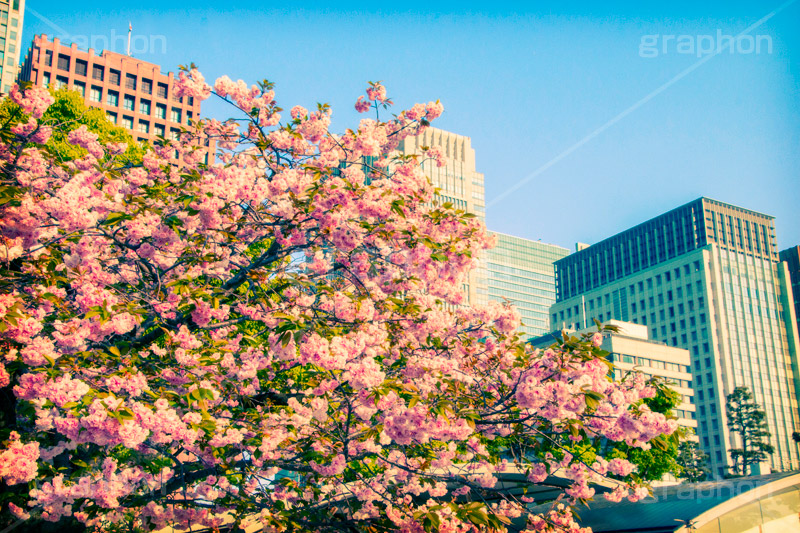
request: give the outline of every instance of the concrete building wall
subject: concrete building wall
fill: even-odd
[[[786,283],[782,283],[774,242],[774,223],[771,217],[703,198],[597,244],[600,250],[588,254],[594,246],[556,263],[557,283],[562,263],[566,263],[571,277],[562,296],[581,286],[581,275],[601,274],[605,264],[607,281],[579,291],[551,306],[551,320],[555,327],[584,327],[595,318],[603,322],[614,319],[646,324],[653,339],[691,352],[700,443],[711,459],[713,474],[722,475],[729,464],[729,449],[739,446],[738,437],[728,432],[724,399],[737,386],[747,386],[765,411],[775,450],[770,463],[772,468],[785,471],[800,467],[797,447],[790,434],[798,428],[797,388],[797,340],[791,320],[787,318]],[[624,254],[637,253],[640,268],[626,271],[624,266],[635,262]],[[647,238],[650,244],[641,244],[648,231],[657,238]],[[683,253],[676,253],[681,239]],[[581,262],[575,256],[585,254]]]
[[[22,52],[21,43],[25,6],[25,0],[0,0],[0,92],[7,94],[17,79],[19,61]]]

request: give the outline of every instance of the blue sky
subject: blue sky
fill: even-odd
[[[369,80],[383,80],[400,109],[419,101],[441,99],[446,112],[434,125],[472,138],[479,170],[486,176],[487,222],[490,229],[573,248],[575,241],[593,243],[702,195],[775,216],[780,249],[800,242],[800,2],[682,2],[578,3],[540,2],[516,9],[506,2],[467,4],[400,3],[377,10],[346,2],[258,7],[255,3],[194,1],[190,4],[147,0],[127,3],[87,0],[78,3],[29,0],[22,37],[26,47],[35,33],[57,35],[62,31],[96,44],[120,35],[115,50],[122,53],[129,20],[141,49],[152,37],[153,48],[133,55],[170,69],[194,61],[210,81],[223,74],[250,82],[266,78],[277,83],[277,98],[283,107],[329,102],[334,108],[334,130],[354,126],[359,118],[351,105]],[[725,44],[724,35],[735,36],[776,9],[781,10],[731,47],[697,65],[710,54],[696,51]],[[216,104],[204,106],[204,114],[224,118],[228,111]],[[747,53],[751,42],[759,44],[758,52]]]

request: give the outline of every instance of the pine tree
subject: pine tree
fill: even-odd
[[[678,447],[678,454],[675,461],[680,465],[682,472],[680,477],[689,482],[696,482],[705,480],[709,474],[708,455],[700,449],[697,442],[691,441],[682,441]]]
[[[766,460],[768,456],[774,452],[774,448],[768,441],[771,435],[767,428],[766,414],[757,403],[753,401],[752,393],[745,387],[736,387],[732,393],[727,396],[726,407],[728,419],[728,426],[731,431],[738,434],[741,442],[741,448],[734,448],[729,451],[733,461],[732,472],[736,475],[747,475],[750,470],[749,466]]]

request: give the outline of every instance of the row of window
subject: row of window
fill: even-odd
[[[110,121],[134,132],[134,126],[136,127],[135,131],[147,134],[149,134],[151,130],[151,121],[139,119],[134,125],[134,118],[130,116],[124,115],[118,123],[119,115],[114,112],[107,112],[106,115]],[[166,137],[166,129],[164,125],[156,123],[153,126],[153,131],[157,136]],[[169,133],[169,138],[173,140],[177,140],[181,131],[175,128],[170,128]]]
[[[629,355],[626,354],[612,353],[609,359],[613,362],[622,362],[632,364],[639,366],[681,372],[690,373],[690,368],[685,365]],[[689,388],[691,385],[689,381],[683,382],[685,380],[674,380],[677,381],[681,381],[680,385]]]
[[[74,59],[69,55],[59,53],[56,64],[57,69],[68,72],[73,71],[76,75],[87,77],[91,69],[91,79],[102,81],[108,80],[113,85],[120,86],[123,79],[121,70],[111,68],[107,68],[103,65],[93,63],[90,70],[88,61],[80,59]],[[124,88],[132,90],[139,90],[146,94],[154,94],[155,89],[155,96],[167,100],[169,91],[168,83],[156,82],[155,87],[152,79],[138,76],[132,73],[125,73],[124,80]],[[53,61],[53,51],[45,50],[45,66],[52,67]],[[177,97],[173,91],[171,100],[183,103],[183,97]],[[194,105],[193,97],[188,97],[188,105]]]
[[[105,102],[107,106],[119,107],[120,103],[120,95],[118,91],[107,90]],[[103,103],[102,87],[93,86],[90,89],[89,98],[90,102]],[[134,111],[135,107],[135,98],[130,95],[123,95],[122,104],[122,109],[130,111]],[[169,117],[170,121],[177,123],[181,123],[183,116],[182,110],[179,108],[171,107]],[[150,115],[152,110],[152,102],[144,99],[140,99],[139,104],[139,111],[141,114]],[[166,104],[155,104],[155,118],[167,120],[167,109]],[[68,82],[67,78],[57,75],[54,87],[57,90],[67,86]],[[75,81],[72,88],[85,97],[86,85],[81,82]],[[50,78],[49,73],[45,73],[43,78],[45,87],[50,87]],[[191,111],[186,111],[186,122],[187,124],[192,120],[193,116]]]

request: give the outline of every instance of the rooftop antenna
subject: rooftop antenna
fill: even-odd
[[[127,42],[127,56],[131,56],[130,48],[131,40],[132,25],[130,21],[129,22],[129,28]]]

